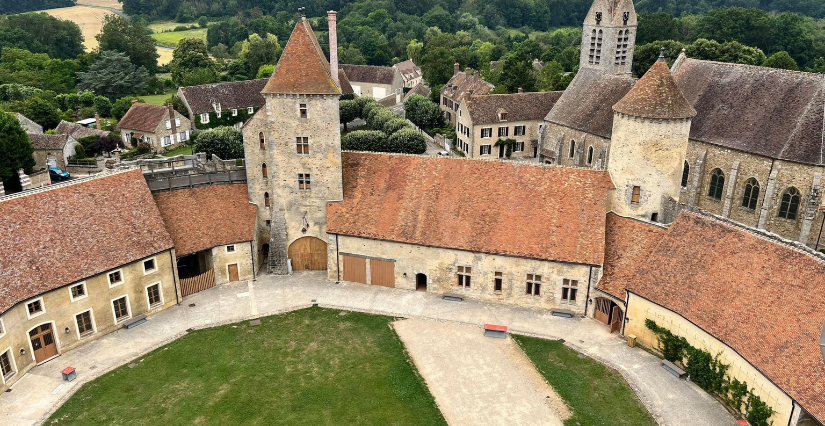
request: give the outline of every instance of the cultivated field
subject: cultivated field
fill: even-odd
[[[78,0],[76,5],[83,6],[104,7],[118,10],[122,10],[122,4],[115,0]]]
[[[104,9],[85,6],[74,6],[74,7],[51,9],[43,11],[50,15],[60,19],[75,22],[80,28],[84,37],[84,46],[87,51],[91,51],[97,47],[98,43],[95,37],[101,30],[105,16],[114,13]],[[111,2],[111,0],[86,0],[89,1],[105,3]]]
[[[202,28],[192,30],[171,32],[156,32],[151,35],[156,41],[157,45],[174,49],[182,38],[194,38],[206,40],[207,29]]]

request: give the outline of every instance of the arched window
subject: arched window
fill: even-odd
[[[724,182],[725,178],[724,173],[718,168],[713,171],[711,176],[710,183],[707,195],[717,200],[721,200],[724,186]]]
[[[603,34],[602,30],[599,30],[597,34],[596,44],[595,55],[594,64],[600,64],[601,59],[601,55]]]
[[[268,175],[267,166],[264,162],[261,166],[261,171],[263,179],[264,178],[268,178]]]
[[[259,135],[260,148],[263,149],[265,149],[265,140],[263,132],[260,132]]]
[[[270,197],[268,192],[265,192],[264,195],[264,205],[266,206],[270,206]]]
[[[593,28],[591,35],[590,45],[589,56],[589,64],[594,64],[595,56],[596,45],[597,31]]]
[[[570,144],[569,157],[570,159],[574,158],[575,154],[575,146],[576,144],[574,140],[571,140]]]
[[[588,153],[587,162],[588,165],[592,164],[593,160],[594,150],[592,146],[591,145],[588,149]]]
[[[751,178],[746,181],[742,202],[742,206],[755,211],[756,207],[760,189],[759,185],[755,178]]]
[[[778,214],[779,217],[793,220],[796,219],[797,214],[800,201],[800,195],[797,189],[793,187],[790,187],[783,193]]]
[[[690,166],[686,160],[683,167],[683,172],[681,180],[681,187],[683,188],[687,188],[690,170]]]

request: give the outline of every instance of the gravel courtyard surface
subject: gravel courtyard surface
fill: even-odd
[[[393,325],[423,377],[447,421],[452,426],[510,426],[514,425],[561,426],[570,413],[564,403],[536,370],[512,338],[501,339],[485,337],[482,328],[441,321],[417,319],[395,321]]]

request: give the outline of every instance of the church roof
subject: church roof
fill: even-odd
[[[341,90],[332,79],[328,62],[309,23],[306,18],[302,18],[296,25],[271,77],[261,93],[278,94],[327,94],[332,95],[341,94]]]
[[[549,122],[607,138],[611,138],[614,112],[612,106],[618,102],[628,93],[635,83],[635,79],[627,75],[621,74],[612,74],[597,69],[581,68],[577,74],[545,119]]]
[[[614,111],[632,116],[655,119],[682,119],[695,116],[696,112],[689,104],[678,87],[664,59],[660,59],[655,63],[623,98],[612,107]]]
[[[687,58],[682,56],[674,66],[673,74],[677,84],[688,101],[698,113],[692,121],[690,139],[773,158],[816,165],[825,164],[825,141],[823,137],[823,129],[825,105],[825,75],[790,71],[763,67],[707,61]]]

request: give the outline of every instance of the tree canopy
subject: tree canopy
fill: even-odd
[[[19,189],[19,183],[17,170],[23,168],[25,173],[32,173],[35,162],[33,155],[33,148],[26,134],[17,118],[11,114],[0,110],[0,152],[4,153],[0,157],[0,179],[4,184],[6,191],[10,192]]]
[[[114,51],[124,53],[135,66],[145,68],[151,75],[157,71],[157,60],[159,56],[156,49],[154,39],[150,36],[147,28],[137,20],[130,20],[115,14],[105,16],[101,32],[95,37],[99,43],[99,51]]]
[[[195,152],[202,152],[208,155],[214,154],[223,159],[235,159],[244,158],[243,136],[241,131],[233,127],[226,126],[204,130],[196,133],[194,148]]]
[[[144,67],[138,67],[131,63],[125,54],[112,51],[102,51],[88,72],[78,72],[79,88],[112,99],[116,99],[131,94],[140,93],[146,86],[149,74]]]

